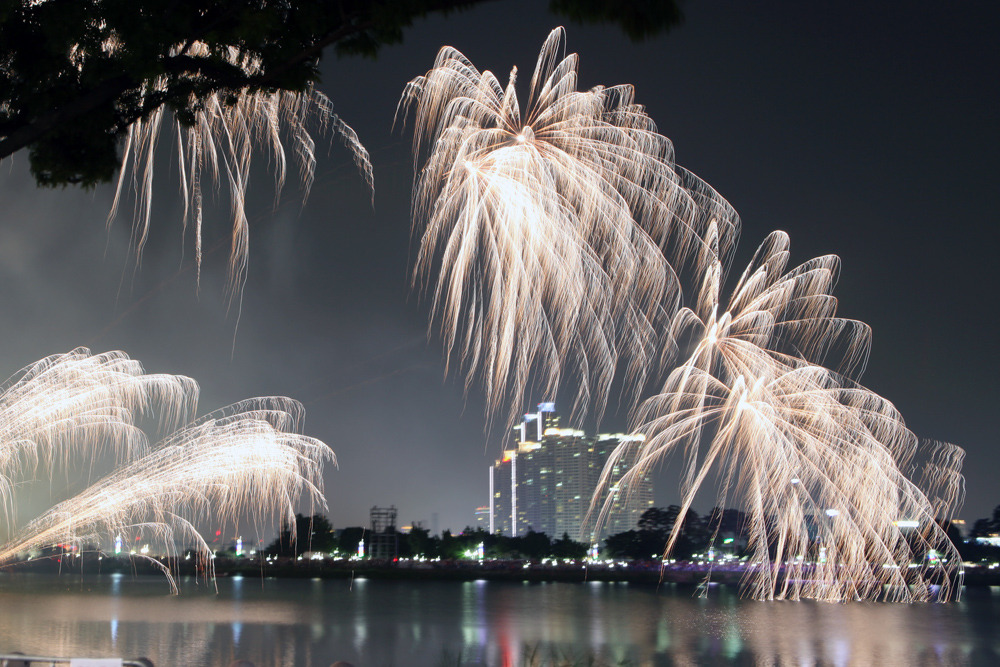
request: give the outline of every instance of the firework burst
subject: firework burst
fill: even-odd
[[[202,217],[205,177],[228,184],[233,224],[228,283],[230,290],[238,291],[245,281],[249,248],[249,232],[245,201],[251,175],[252,158],[259,146],[265,148],[274,167],[276,203],[286,177],[289,151],[298,168],[305,200],[311,187],[316,163],[315,142],[308,127],[313,126],[324,134],[332,132],[341,138],[370,189],[374,187],[372,168],[368,153],[353,130],[334,113],[331,101],[319,91],[312,89],[301,93],[286,91],[221,91],[206,96],[197,107],[191,123],[183,124],[174,118],[180,185],[184,201],[184,227],[193,226],[196,265],[200,273],[202,258]],[[135,229],[133,241],[140,255],[147,239],[152,211],[154,164],[156,149],[168,112],[161,106],[147,118],[136,122],[128,127],[123,160],[109,222],[116,216],[126,185],[130,183],[135,194]],[[230,60],[249,75],[259,72],[260,63],[232,48]],[[206,56],[209,48],[199,41],[184,46],[187,55]],[[155,95],[157,83],[149,93]],[[291,142],[290,152],[285,142]]]
[[[303,499],[315,507],[325,507],[322,486],[323,465],[336,462],[332,451],[320,441],[300,434],[304,411],[298,402],[280,397],[250,399],[211,414],[182,428],[151,448],[134,421],[141,415],[157,411],[163,425],[173,426],[193,413],[198,388],[192,379],[177,376],[144,374],[139,364],[118,351],[94,356],[82,347],[67,354],[46,358],[22,370],[0,390],[0,480],[8,525],[12,526],[13,481],[32,478],[43,468],[51,471],[59,466],[38,464],[84,460],[91,466],[109,449],[118,459],[112,473],[28,523],[0,547],[0,568],[11,563],[25,552],[58,544],[84,545],[103,542],[121,534],[141,535],[158,546],[157,552],[173,557],[188,547],[196,552],[210,574],[210,550],[198,531],[199,524],[207,520],[235,523],[242,521],[258,526],[270,521],[294,521],[295,506]]]
[[[29,550],[56,544],[84,545],[116,535],[139,535],[159,545],[158,552],[174,558],[187,547],[195,550],[206,569],[211,569],[211,549],[197,529],[198,522],[208,519],[225,522],[247,520],[256,525],[277,519],[294,524],[294,508],[303,495],[315,506],[325,506],[322,491],[322,464],[335,461],[332,451],[322,442],[297,433],[303,410],[298,403],[281,397],[245,401],[209,415],[178,431],[140,457],[87,488],[83,493],[60,503],[26,525],[0,552],[0,566]],[[167,566],[162,566],[176,593],[176,588]]]
[[[95,455],[106,449],[123,459],[140,454],[146,445],[145,435],[134,425],[137,418],[156,409],[164,427],[173,428],[193,417],[198,391],[197,383],[183,376],[144,374],[140,364],[119,351],[93,355],[84,347],[68,353],[50,356],[22,369],[0,387],[0,498],[9,521],[13,514],[12,479],[79,454],[86,446],[88,454]]]
[[[912,482],[917,441],[891,403],[858,383],[869,352],[870,330],[862,323],[838,317],[832,293],[840,266],[836,256],[819,257],[789,270],[788,236],[776,231],[760,247],[726,305],[720,293],[738,234],[738,216],[707,184],[673,164],[672,146],[635,102],[629,85],[577,91],[577,56],[562,57],[563,30],[552,31],[539,54],[524,115],[516,94],[516,68],[505,86],[449,46],[441,50],[432,70],[407,85],[397,114],[414,116],[416,162],[427,154],[414,186],[414,222],[421,239],[414,279],[432,292],[432,318],[440,321],[448,357],[460,359],[468,385],[481,375],[491,413],[508,404],[512,420],[533,380],[550,397],[566,379],[579,384],[575,408],[605,404],[610,383],[620,365],[626,367],[626,383],[638,397],[651,366],[674,367],[660,392],[638,407],[636,432],[646,436],[637,462],[620,482],[625,486],[676,451],[683,460],[681,512],[667,546],[668,553],[679,537],[685,515],[708,480],[718,481],[720,507],[730,498],[747,509],[751,565],[745,583],[750,594],[761,599],[787,598],[916,600],[953,595],[961,558],[935,519],[947,518],[961,498],[961,449],[932,445],[920,488]],[[616,457],[612,456],[592,502],[599,502]],[[682,308],[681,290],[692,289]]]
[[[738,219],[731,207],[707,185],[673,163],[672,145],[657,130],[627,85],[577,90],[577,55],[562,56],[564,33],[559,27],[545,41],[530,82],[528,102],[523,115],[516,93],[516,67],[506,87],[489,71],[479,72],[458,50],[442,48],[431,71],[407,84],[397,115],[414,117],[414,149],[417,162],[428,153],[415,185],[414,218],[420,241],[414,280],[433,292],[432,317],[440,323],[449,360],[457,358],[470,384],[480,377],[492,412],[523,404],[527,386],[534,379],[546,395],[554,395],[561,382],[572,377],[579,387],[574,409],[603,408],[612,378],[623,365],[631,387],[642,387],[647,368],[662,346],[663,323],[679,307],[680,283],[676,269],[696,265],[705,257],[701,241],[710,223],[721,231],[716,250],[728,259],[738,232]]]
[[[670,374],[661,392],[639,406],[636,431],[646,436],[638,464],[626,475],[641,475],[675,452],[682,458],[682,513],[667,543],[668,554],[680,535],[683,516],[710,480],[718,482],[718,507],[733,499],[746,509],[751,567],[744,582],[748,593],[759,599],[783,598],[925,600],[935,595],[944,600],[956,593],[955,577],[961,570],[961,558],[936,520],[949,517],[961,495],[961,450],[952,446],[936,446],[923,473],[924,493],[908,476],[918,442],[892,404],[855,381],[868,351],[869,329],[861,323],[838,318],[832,292],[840,262],[834,256],[820,257],[788,271],[788,237],[777,231],[765,241],[738,283],[725,311],[719,301],[720,265],[708,272],[695,308],[677,313],[674,335],[694,346],[688,358]]]

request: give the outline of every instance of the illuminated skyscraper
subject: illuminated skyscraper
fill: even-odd
[[[589,437],[581,430],[562,428],[553,403],[541,403],[537,413],[529,413],[514,429],[512,442],[491,470],[492,529],[507,535],[524,535],[530,529],[557,539],[567,533],[571,538],[587,542],[601,539],[608,534],[633,528],[642,512],[652,505],[652,484],[648,474],[627,490],[619,484],[620,478],[634,463],[634,452],[629,443],[638,444],[638,436],[608,435]],[[599,533],[595,534],[592,523],[584,525],[593,495],[605,463],[619,444],[625,448],[616,459],[610,492],[614,494],[611,514]]]
[[[634,466],[639,449],[645,438],[641,435],[618,434],[599,434],[594,445],[594,459],[598,476],[617,449],[618,453],[612,465],[610,482],[601,496],[598,507],[603,507],[610,495],[611,499],[610,510],[598,533],[599,540],[609,535],[635,529],[642,514],[654,505],[653,488],[651,476],[648,471],[630,484],[622,481],[622,477]]]

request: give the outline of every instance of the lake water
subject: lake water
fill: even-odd
[[[740,599],[733,588],[712,587],[707,598],[693,597],[691,588],[613,583],[414,582],[369,580],[301,580],[245,578],[220,578],[219,593],[193,580],[182,580],[182,595],[172,597],[163,578],[122,575],[0,575],[0,652],[16,650],[29,654],[86,657],[149,657],[157,666],[225,667],[236,657],[249,659],[258,666],[328,667],[335,660],[346,660],[359,667],[393,665],[539,665],[543,664],[654,665],[1000,665],[1000,587],[968,589],[959,603],[906,605],[873,603],[755,602]]]

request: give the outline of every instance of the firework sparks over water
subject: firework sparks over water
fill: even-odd
[[[50,356],[22,369],[0,387],[0,491],[4,512],[9,521],[14,513],[12,488],[16,478],[47,467],[56,460],[64,461],[79,454],[95,456],[108,449],[121,459],[141,454],[146,443],[145,436],[134,424],[138,417],[156,411],[164,428],[175,428],[193,416],[198,393],[197,384],[189,378],[171,375],[145,374],[140,364],[119,351],[93,355],[83,347],[64,354]]]
[[[886,599],[896,601],[947,599],[958,592],[953,581],[961,569],[961,557],[937,521],[949,518],[961,498],[961,450],[951,445],[931,445],[931,457],[923,471],[923,491],[909,477],[918,442],[892,404],[851,379],[864,364],[870,332],[864,324],[836,317],[836,300],[831,296],[840,261],[834,256],[819,257],[788,271],[788,237],[777,231],[765,241],[738,283],[724,311],[719,299],[720,266],[706,274],[706,285],[695,309],[679,311],[675,324],[677,339],[692,341],[694,351],[670,375],[661,392],[639,406],[636,431],[646,436],[637,465],[625,477],[643,474],[674,453],[683,460],[682,511],[667,544],[668,554],[680,535],[683,515],[712,481],[718,484],[717,506],[733,501],[746,509],[751,567],[744,582],[747,592],[758,599],[811,598],[830,600]]]
[[[261,526],[268,521],[294,521],[294,512],[300,500],[325,508],[322,484],[323,465],[336,462],[332,451],[323,443],[300,433],[304,412],[300,403],[281,397],[250,399],[213,413],[178,430],[151,448],[134,422],[139,415],[157,411],[164,425],[187,419],[194,406],[198,388],[192,379],[177,376],[144,374],[139,364],[118,351],[95,356],[81,348],[65,355],[53,356],[26,368],[8,382],[0,396],[0,462],[8,525],[12,525],[12,490],[15,480],[31,478],[58,454],[63,464],[80,460],[92,466],[108,447],[117,454],[118,464],[109,475],[28,523],[0,548],[0,568],[27,551],[59,544],[94,545],[123,533],[141,535],[158,546],[158,553],[174,556],[191,547],[207,565],[212,551],[197,530],[200,523],[208,520]]]
[[[561,27],[550,34],[539,55],[524,114],[516,95],[516,67],[505,87],[490,71],[480,72],[458,50],[442,48],[431,71],[408,84],[397,115],[414,117],[414,152],[418,161],[428,152],[415,186],[414,219],[421,243],[415,266],[415,281],[433,289],[432,317],[440,321],[449,360],[457,358],[470,384],[481,377],[492,411],[521,406],[532,375],[546,395],[554,395],[561,382],[571,379],[579,385],[575,411],[605,404],[610,383],[622,363],[631,386],[642,387],[649,362],[660,350],[663,325],[679,305],[680,281],[674,267],[700,263],[704,255],[701,239],[710,223],[722,232],[716,249],[729,258],[738,232],[738,219],[732,208],[707,185],[673,163],[673,150],[625,85],[577,91],[577,54],[562,57],[564,37]]]
[[[533,378],[550,397],[566,380],[579,383],[575,408],[603,407],[616,368],[626,365],[626,383],[637,397],[657,360],[667,369],[681,356],[659,393],[637,407],[637,431],[646,437],[638,462],[621,481],[624,488],[675,451],[683,458],[683,508],[667,546],[668,553],[680,535],[684,516],[707,481],[717,481],[721,508],[731,499],[747,509],[752,562],[745,584],[749,594],[762,599],[786,598],[923,600],[937,583],[942,599],[952,596],[961,558],[935,519],[948,518],[961,499],[961,450],[949,445],[932,447],[919,489],[911,480],[917,441],[892,404],[857,382],[868,356],[870,332],[865,324],[838,317],[832,292],[840,266],[836,256],[819,257],[788,271],[788,236],[776,231],[760,247],[725,306],[720,293],[738,235],[738,216],[707,184],[673,164],[672,148],[624,86],[577,91],[577,57],[562,57],[563,31],[557,28],[544,44],[531,82],[528,108],[522,117],[516,93],[516,68],[506,87],[449,46],[441,50],[432,70],[407,85],[398,114],[414,110],[416,160],[429,153],[415,183],[414,220],[421,237],[414,280],[433,284],[432,317],[440,320],[448,357],[460,359],[469,385],[481,375],[490,409],[516,413]],[[613,456],[593,502],[609,482]],[[681,288],[692,288],[683,307]]]

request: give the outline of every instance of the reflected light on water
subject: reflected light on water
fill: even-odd
[[[84,657],[148,657],[159,666],[219,667],[238,657],[251,660],[258,666],[313,667],[343,660],[360,665],[383,665],[664,664],[852,665],[881,664],[1000,665],[1000,642],[995,632],[1000,614],[1000,589],[970,589],[961,604],[902,605],[873,603],[760,602],[741,600],[732,588],[711,587],[707,599],[693,597],[694,589],[666,585],[658,587],[604,583],[540,584],[369,581],[221,580],[218,595],[187,580],[179,597],[170,596],[161,578],[96,576],[80,577],[0,576],[4,613],[0,615],[0,646],[24,652]]]

